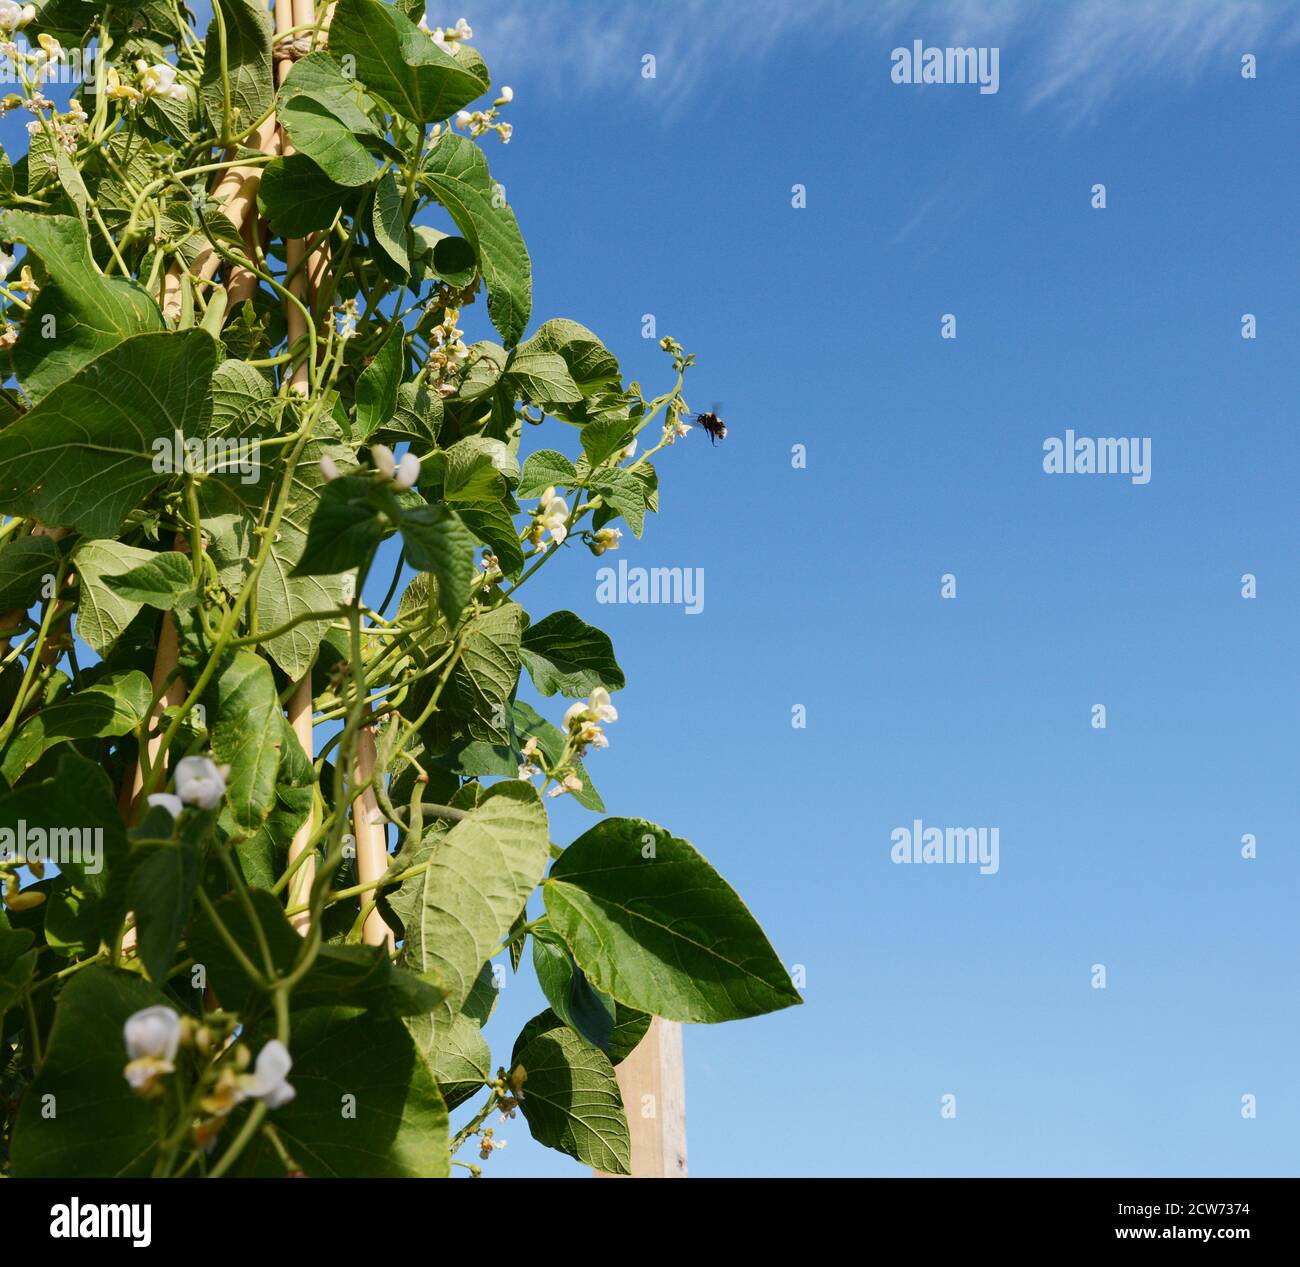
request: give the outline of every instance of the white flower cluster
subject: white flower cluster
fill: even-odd
[[[11,0],[0,0],[0,34],[9,35],[26,26],[35,19],[36,15],[35,5],[20,5]]]
[[[420,479],[421,461],[414,453],[408,452],[398,461],[390,448],[381,444],[374,444],[369,451],[375,468],[384,479],[390,482],[400,491],[408,490]],[[319,466],[326,483],[340,478],[341,472],[335,460],[327,455],[320,459]]]
[[[228,765],[218,765],[209,757],[190,756],[183,758],[178,762],[174,777],[175,793],[155,793],[148,796],[148,805],[164,807],[174,818],[179,817],[186,805],[192,805],[205,810],[217,809],[225,795],[230,769]]]
[[[422,16],[418,24],[419,29],[431,37],[434,44],[443,52],[453,56],[458,56],[460,42],[473,38],[473,31],[464,17],[460,18],[454,27],[448,28],[437,27],[432,30],[428,27],[426,17]]]
[[[565,713],[563,721],[564,728],[572,736],[579,754],[589,746],[599,749],[608,748],[608,743],[601,726],[618,720],[618,714],[611,701],[610,693],[606,688],[598,686],[591,691],[588,700],[575,702]]]
[[[124,1024],[124,1041],[129,1059],[123,1075],[137,1094],[147,1096],[157,1094],[161,1078],[175,1071],[175,1063],[185,1030],[179,1014],[169,1006],[159,1005],[134,1013]],[[294,1062],[283,1042],[274,1039],[267,1042],[258,1055],[252,1073],[232,1074],[229,1080],[229,1089],[222,1099],[222,1107],[226,1112],[244,1099],[260,1099],[272,1110],[293,1101],[296,1091],[286,1080]]]
[[[432,327],[428,337],[432,348],[429,359],[429,366],[432,372],[436,391],[444,398],[455,393],[456,387],[450,380],[462,370],[468,360],[469,352],[462,338],[464,331],[458,327],[460,307],[449,304],[444,307],[442,322]]]
[[[568,505],[558,494],[554,487],[548,487],[542,494],[536,514],[536,519],[528,537],[533,545],[543,547],[547,544],[542,539],[543,532],[548,533],[555,544],[562,544],[568,534],[567,522],[570,512]]]

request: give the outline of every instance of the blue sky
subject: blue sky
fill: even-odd
[[[715,449],[697,429],[660,461],[663,513],[605,560],[575,548],[520,595],[535,618],[568,607],[610,632],[628,677],[609,747],[589,764],[611,814],[643,815],[692,840],[746,898],[786,963],[805,967],[805,1006],[751,1022],[686,1030],[690,1170],[697,1175],[1295,1174],[1300,1098],[1295,1085],[1297,940],[1295,427],[1300,273],[1295,254],[1294,102],[1300,63],[1300,5],[1285,3],[684,3],[465,3],[495,81],[514,86],[514,141],[488,150],[534,254],[534,322],[565,315],[594,328],[649,391],[666,387],[667,359],[641,333],[644,313],[699,356],[686,398],[720,410],[731,432]],[[890,832],[919,818],[927,825],[999,827],[999,872],[890,863]],[[1151,437],[1151,481],[1044,474],[1042,442],[1070,428],[1080,435]],[[998,46],[1001,89],[891,83],[890,50],[913,42]],[[597,603],[596,569],[616,561],[704,569],[705,610]],[[512,1122],[490,1174],[579,1174]],[[526,975],[510,978],[488,1033],[500,1061],[541,998]],[[526,442],[576,451],[576,433],[550,422]],[[553,836],[567,842],[593,820],[560,803]],[[1241,54],[1258,56],[1258,79],[1241,79]],[[1258,338],[1240,338],[1242,313],[1256,314]],[[1089,988],[1092,964],[1107,967],[1107,989]],[[942,574],[956,574],[957,598],[940,599]],[[1258,859],[1239,857],[1246,832],[1258,837]],[[1245,572],[1258,577],[1258,598],[1240,597]],[[940,1118],[943,1095],[957,1096],[957,1119]],[[1106,210],[1089,206],[1096,182],[1107,185]]]
[[[704,568],[705,611],[595,603],[595,561],[577,557],[525,600],[536,611],[567,605],[612,633],[628,678],[610,748],[590,764],[611,813],[643,814],[694,840],[747,899],[787,963],[806,965],[806,1006],[756,1021],[686,1030],[687,1112],[692,1174],[1006,1175],[1296,1173],[1296,804],[1295,301],[1293,110],[1300,58],[1297,5],[1168,4],[786,5],[487,5],[465,10],[496,78],[515,87],[515,141],[492,157],[535,255],[537,319],[568,314],[592,326],[647,385],[662,382],[661,353],[639,335],[644,312],[698,355],[691,404],[720,403],[731,435],[715,450],[696,432],[660,462],[665,513],[622,552],[630,564]],[[892,84],[890,50],[913,41],[1000,47],[1000,90]],[[1001,870],[891,864],[890,831],[919,817],[928,825],[1000,827]],[[1152,479],[1044,474],[1041,443],[1066,432],[1152,438]],[[515,1175],[572,1173],[515,1127],[490,1169]],[[531,987],[512,980],[488,1032],[508,1034],[538,1006]],[[940,1096],[957,1095],[957,1119],[940,1119]],[[943,573],[957,575],[957,599],[939,598]],[[942,314],[957,316],[957,340],[940,339]],[[807,470],[791,469],[791,445],[807,445]],[[1244,52],[1258,57],[1258,79],[1240,78]],[[1245,832],[1259,839],[1256,861],[1239,857]],[[1244,572],[1258,576],[1258,598],[1240,597]],[[1245,312],[1258,317],[1258,339],[1240,338]],[[657,54],[656,80],[639,76],[645,52]],[[1242,1095],[1257,1096],[1258,1119],[1242,1120]],[[1089,206],[1095,182],[1107,185],[1107,209]],[[1095,963],[1107,966],[1107,989],[1089,988]],[[791,729],[792,705],[807,706],[807,729]]]

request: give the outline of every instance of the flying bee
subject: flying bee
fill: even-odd
[[[713,412],[707,412],[696,415],[696,421],[710,436],[712,445],[718,440],[725,439],[727,434],[727,428],[723,421]]]

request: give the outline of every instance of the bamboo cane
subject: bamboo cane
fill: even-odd
[[[313,720],[311,671],[307,670],[289,700],[288,715],[291,726],[309,761],[313,758]],[[305,859],[293,874],[289,888],[288,904],[291,908],[308,903],[316,871],[315,860],[313,856]],[[306,821],[296,830],[288,851],[288,863],[291,870],[306,847],[314,829],[314,812],[309,811]],[[305,935],[310,925],[310,912],[304,911],[291,917],[291,922],[300,934]]]
[[[385,874],[389,863],[384,827],[379,820],[377,800],[370,784],[376,760],[376,750],[373,732],[369,727],[359,731],[354,762],[354,786],[361,790],[353,802],[353,828],[355,840],[357,880],[361,884],[374,884]],[[395,946],[394,934],[376,907],[370,911],[363,924],[363,942],[372,945],[385,945],[391,954]],[[364,891],[361,898],[363,906],[377,895],[377,889]]]

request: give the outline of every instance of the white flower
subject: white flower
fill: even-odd
[[[552,798],[560,796],[570,792],[577,792],[583,790],[583,783],[574,773],[568,773],[562,783],[549,792],[548,796]]]
[[[320,458],[319,467],[326,482],[331,482],[340,477],[340,471],[335,461],[327,455]]]
[[[147,1095],[154,1092],[158,1078],[174,1071],[174,1063],[181,1036],[181,1023],[179,1015],[170,1007],[159,1005],[137,1012],[127,1019],[124,1025],[124,1042],[130,1059],[124,1070],[124,1076],[134,1090]]]
[[[0,0],[0,31],[11,32],[26,26],[35,18],[35,9],[33,5],[20,6],[12,0]]]
[[[12,270],[16,265],[16,258],[12,255],[0,251],[0,282],[4,281]]]
[[[253,1074],[241,1078],[241,1088],[247,1096],[263,1100],[269,1109],[277,1109],[295,1099],[296,1091],[287,1081],[287,1076],[292,1069],[293,1061],[285,1045],[278,1040],[269,1040],[256,1058]]]
[[[142,75],[141,89],[146,96],[159,96],[174,100],[184,100],[188,97],[184,86],[176,82],[177,68],[169,63],[163,62],[148,66],[141,62],[136,65],[141,69]]]
[[[621,455],[622,459],[629,459],[633,457],[637,450],[637,440],[634,438],[623,451]]]
[[[376,444],[371,447],[371,459],[376,469],[387,479],[392,480],[396,472],[396,461],[392,450],[383,444]]]
[[[563,726],[566,730],[570,729],[575,721],[585,718],[587,710],[587,703],[580,700],[571,705],[566,711],[563,718]]]
[[[567,535],[567,524],[569,509],[566,502],[558,496],[554,487],[548,487],[541,497],[539,521],[542,527],[548,531],[557,544],[562,543]]]
[[[598,556],[609,550],[617,550],[622,536],[621,530],[616,528],[604,528],[595,533],[591,543],[591,550]]]
[[[592,690],[588,703],[588,710],[596,721],[610,723],[618,720],[618,713],[612,705],[610,695],[606,688],[598,686]]]
[[[147,804],[152,807],[161,807],[167,810],[173,819],[179,817],[183,810],[184,806],[180,797],[169,793],[152,793],[147,798]]]
[[[457,126],[463,129],[469,129],[475,119],[471,112],[462,109],[457,113],[455,121]]]
[[[159,1005],[136,1012],[124,1023],[124,1039],[128,1054],[134,1060],[148,1057],[173,1063],[180,1043],[181,1025],[179,1014],[170,1007]]]
[[[494,103],[498,105],[508,104],[513,101],[513,88],[509,86],[503,86],[500,90],[499,96]]]
[[[216,808],[226,793],[226,779],[229,773],[229,766],[218,766],[208,757],[184,757],[178,764],[175,775],[176,793],[181,801],[208,810]]]
[[[467,40],[473,38],[473,31],[464,17],[459,18],[453,31],[449,33],[459,40]]]
[[[407,451],[398,464],[394,481],[397,488],[401,490],[409,489],[419,480],[421,468],[420,459],[414,454]]]

